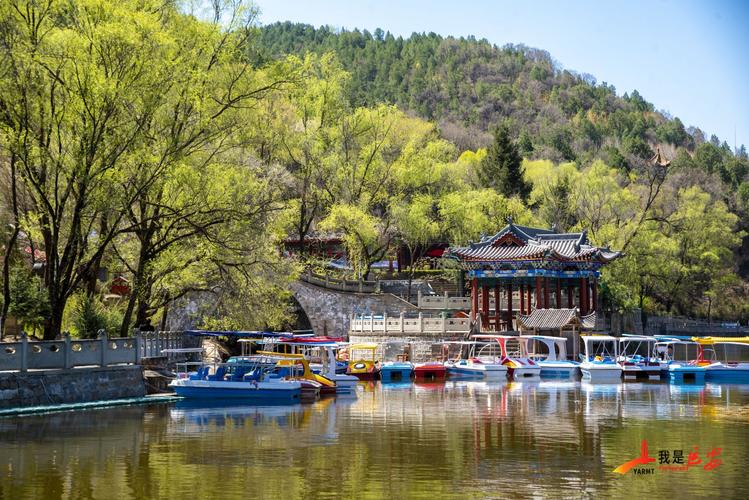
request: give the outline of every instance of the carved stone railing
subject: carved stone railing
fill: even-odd
[[[419,292],[417,295],[417,304],[420,309],[443,310],[464,310],[466,311],[471,309],[471,296],[466,297],[450,296],[446,293],[443,295],[424,295]],[[513,311],[520,311],[520,296],[518,292],[513,292]],[[500,310],[506,310],[507,302],[507,296],[503,290],[500,302]],[[489,299],[489,310],[495,310],[495,301],[494,294],[491,293]]]
[[[141,338],[137,335],[133,337],[121,338],[108,338],[102,332],[97,339],[84,340],[72,339],[68,334],[64,334],[62,340],[48,341],[30,341],[24,332],[19,341],[0,343],[0,371],[21,371],[51,369],[67,369],[83,366],[103,366],[129,364],[140,364],[141,356]]]
[[[355,280],[349,280],[341,279],[326,275],[322,275],[314,273],[310,270],[300,275],[300,280],[307,283],[333,290],[345,292],[366,293],[379,293],[379,281]]]
[[[374,332],[383,333],[433,333],[456,334],[466,334],[471,330],[470,318],[453,318],[444,316],[436,317],[427,317],[420,313],[417,318],[407,318],[403,312],[400,316],[390,317],[386,314],[380,315],[352,315],[350,322],[350,333],[370,333]]]

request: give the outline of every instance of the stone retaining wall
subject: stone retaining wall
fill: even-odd
[[[122,366],[79,368],[64,370],[51,370],[22,372],[0,372],[0,409],[107,400],[140,397],[146,395],[142,366]]]

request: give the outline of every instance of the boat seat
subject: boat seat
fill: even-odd
[[[245,373],[247,369],[247,367],[241,366],[237,366],[234,372],[231,376],[230,380],[233,381],[242,381],[244,378]]]
[[[255,369],[244,375],[242,379],[244,381],[259,381],[261,372],[259,369]]]
[[[218,381],[223,380],[226,372],[226,367],[224,366],[219,366],[215,374],[207,377],[208,381]]]
[[[190,375],[189,378],[191,380],[204,380],[207,375],[209,370],[209,366],[203,366],[199,367],[196,373]]]

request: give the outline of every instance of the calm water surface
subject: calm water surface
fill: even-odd
[[[325,399],[309,405],[265,407],[249,406],[203,407],[181,403],[72,412],[0,420],[0,499],[42,498],[311,498],[344,496],[348,498],[493,498],[582,497],[678,498],[708,496],[715,498],[749,498],[749,386],[638,384],[593,385],[577,382],[556,382],[489,384],[478,382],[449,382],[445,384],[386,385],[361,383],[356,398]],[[658,469],[659,451],[683,450],[684,460],[696,445],[702,463],[682,473]],[[656,458],[653,475],[615,474],[613,468],[638,456],[642,439],[648,440],[649,455]],[[720,447],[722,464],[710,472],[703,469],[709,450]]]

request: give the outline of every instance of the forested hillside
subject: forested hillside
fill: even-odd
[[[437,124],[439,135],[454,144],[459,151],[483,149],[492,143],[492,130],[503,124],[525,160],[545,160],[555,164],[574,163],[578,172],[601,162],[618,172],[620,187],[637,191],[647,184],[653,199],[646,196],[641,223],[661,224],[659,232],[691,231],[690,239],[703,237],[698,227],[687,228],[686,217],[677,224],[666,215],[649,213],[657,204],[657,197],[677,196],[693,187],[709,194],[709,203],[721,203],[737,223],[725,226],[729,239],[743,237],[743,244],[733,244],[733,269],[746,278],[749,274],[749,241],[742,232],[749,229],[749,162],[744,145],[735,150],[714,135],[708,138],[698,127],[687,127],[677,118],[657,110],[636,91],[618,97],[615,88],[588,75],[560,68],[548,52],[520,45],[497,47],[484,40],[415,33],[406,39],[382,31],[349,31],[285,22],[261,27],[255,48],[262,63],[283,58],[288,54],[332,53],[349,76],[345,89],[351,108],[388,103]],[[648,294],[660,295],[659,302],[671,310],[670,303],[686,275],[660,274],[650,277],[661,285],[646,285],[647,265],[641,262],[627,272],[641,273],[640,302]],[[672,162],[663,180],[647,172],[648,162],[655,154],[657,148]],[[555,207],[553,217],[568,227],[578,226],[584,221],[577,215],[564,216],[564,210],[575,212],[575,207],[562,205]],[[740,285],[732,292],[708,294],[709,301],[741,300],[745,290]],[[524,200],[537,216],[546,210],[537,184],[531,198]],[[565,194],[571,180],[566,176],[560,185],[545,188],[548,193]],[[681,264],[699,274],[710,273],[708,261],[700,272],[681,255]],[[722,275],[715,252],[707,252],[717,259],[713,264],[716,276]],[[738,283],[724,277],[720,278],[728,289]],[[681,307],[681,313],[696,312],[692,305]],[[569,206],[580,200],[562,196]],[[630,264],[637,262],[637,252],[631,252]],[[659,244],[649,242],[651,256]],[[661,286],[668,279],[674,287]],[[670,195],[660,190],[667,185]],[[692,217],[711,217],[706,213]]]
[[[257,28],[253,7],[245,2],[211,3],[217,10],[206,19],[189,11],[189,5],[158,0],[91,0],[84,2],[0,1],[0,176],[1,330],[10,323],[51,340],[67,330],[78,336],[95,336],[100,329],[125,335],[135,326],[166,325],[176,311],[207,328],[253,329],[290,327],[289,284],[305,266],[322,264],[304,250],[294,257],[283,252],[283,240],[335,232],[345,244],[353,276],[367,276],[376,261],[393,256],[404,245],[415,251],[436,240],[460,246],[499,229],[510,216],[519,224],[587,231],[593,243],[624,251],[626,256],[603,270],[601,295],[606,310],[640,307],[649,312],[748,320],[749,304],[740,264],[749,252],[745,232],[749,223],[749,163],[744,149],[734,152],[727,145],[658,112],[637,93],[619,98],[611,87],[558,68],[547,53],[523,47],[497,48],[484,41],[415,34],[406,40],[378,32],[339,32],[288,23]],[[660,162],[650,161],[660,148]]]

